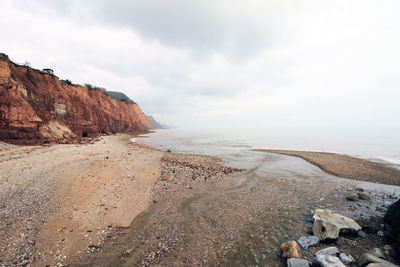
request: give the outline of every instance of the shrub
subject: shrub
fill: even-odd
[[[66,79],[67,80],[61,80],[60,79],[61,83],[65,84],[72,85],[72,82],[70,80]]]
[[[85,87],[90,90],[93,90],[93,86],[90,84],[87,83],[83,85],[85,86]]]

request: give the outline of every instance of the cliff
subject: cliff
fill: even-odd
[[[162,124],[155,120],[155,119],[152,115],[148,115],[150,116],[147,116],[150,121],[152,124],[154,129],[165,129],[172,128],[167,125],[163,124]]]
[[[150,121],[137,104],[119,100],[111,99],[110,95],[100,91],[92,90],[82,86],[69,84],[59,80],[56,76],[28,67],[15,64],[4,54],[0,54],[0,140],[16,144],[36,144],[51,141],[65,142],[67,140],[94,135],[98,133],[108,134],[120,132],[142,131],[153,128]]]

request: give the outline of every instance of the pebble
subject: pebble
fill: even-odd
[[[393,203],[389,201],[385,201],[384,200],[383,205],[385,208],[389,208],[392,204]]]
[[[377,235],[381,237],[384,237],[384,232],[380,230],[380,231],[377,232]]]
[[[351,256],[347,256],[347,255],[343,253],[342,252],[339,256],[340,259],[343,263],[348,264],[352,263],[354,261]]]
[[[367,236],[367,235],[364,231],[360,230],[357,232],[357,233],[359,237],[364,238],[368,237]]]

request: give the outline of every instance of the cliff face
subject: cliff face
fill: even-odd
[[[0,140],[18,144],[29,144],[42,143],[46,141],[57,141],[79,137],[89,136],[98,133],[109,134],[119,132],[127,132],[137,130],[147,130],[152,128],[151,122],[143,113],[138,105],[112,99],[109,95],[102,92],[88,89],[82,86],[71,85],[62,83],[55,75],[46,74],[28,67],[19,66],[11,62],[6,55],[0,53]]]

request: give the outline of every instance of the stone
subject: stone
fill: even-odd
[[[325,255],[318,255],[314,258],[313,265],[324,267],[346,267],[340,260],[339,258],[335,256]]]
[[[359,199],[366,200],[370,200],[371,197],[367,194],[363,192],[358,192],[357,194]]]
[[[321,239],[319,240],[334,239],[338,239],[340,232],[346,231],[355,232],[361,230],[361,227],[353,220],[344,216],[334,213],[327,209],[316,209],[313,218],[314,218],[313,233]]]
[[[304,259],[290,258],[287,261],[287,266],[290,267],[308,267],[310,266],[307,260]]]
[[[287,242],[286,242],[281,245],[282,257],[285,258],[300,258],[302,257],[300,248],[296,241],[289,241]]]
[[[384,217],[384,223],[385,233],[387,240],[391,243],[393,248],[394,254],[399,261],[400,259],[400,200],[398,200],[389,207]]]
[[[370,250],[369,249],[368,253],[374,256],[382,259],[386,259],[386,257],[383,251],[379,248],[374,248]]]
[[[306,221],[304,222],[313,223],[313,215],[309,214],[311,215],[306,215],[304,219]]]
[[[381,237],[384,237],[384,232],[380,230],[380,231],[377,232],[377,235]]]
[[[391,256],[392,256],[392,252],[393,252],[392,246],[388,245],[385,245],[382,250],[384,253],[386,257]]]
[[[168,181],[170,178],[170,176],[168,175],[163,175],[161,180],[164,181]]]
[[[320,250],[314,254],[314,256],[323,255],[328,255],[333,256],[338,254],[339,252],[339,251],[336,247],[332,246],[330,247],[328,247],[324,249]]]
[[[343,263],[348,264],[352,263],[355,260],[350,256],[345,255],[347,254],[341,253],[339,256],[340,259]]]
[[[385,264],[389,267],[396,267],[396,265],[389,262],[385,260],[370,254],[371,253],[364,253],[359,259],[357,263],[357,266],[362,267],[369,265],[371,263],[378,263]]]
[[[366,238],[367,234],[363,231],[361,230],[360,229],[357,233],[359,237],[364,238]]]
[[[355,201],[359,200],[358,196],[354,194],[350,194],[346,196],[346,199],[351,201]]]
[[[385,201],[384,200],[383,205],[385,208],[389,208],[392,204],[392,202],[390,201]]]
[[[306,250],[310,247],[314,246],[318,246],[320,242],[319,238],[316,236],[302,236],[304,237],[300,237],[297,241],[300,245],[300,246]]]
[[[367,267],[389,267],[398,266],[391,263],[387,264],[388,263],[371,263],[366,266]]]

